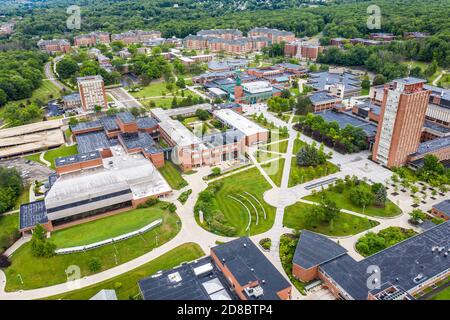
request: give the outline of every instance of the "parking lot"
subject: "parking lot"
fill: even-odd
[[[49,168],[39,164],[23,158],[14,158],[16,159],[0,160],[0,166],[8,168],[15,168],[22,173],[22,178],[24,179],[24,183],[27,184],[31,183],[35,181],[43,181],[48,179],[48,177],[53,171]]]

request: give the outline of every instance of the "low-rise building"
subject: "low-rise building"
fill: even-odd
[[[271,43],[275,43],[278,44],[284,42],[286,43],[291,42],[295,40],[295,34],[292,32],[282,30],[266,28],[264,27],[259,27],[251,29],[248,33],[248,37],[266,37],[270,39]]]
[[[449,220],[450,218],[450,199],[447,199],[435,205],[434,204],[431,210],[431,214],[438,218],[444,219],[445,220]]]
[[[42,40],[42,39],[38,41],[37,46],[38,46],[40,50],[44,51],[50,54],[63,53],[67,53],[71,51],[71,46],[69,41],[65,39],[64,39]]]
[[[309,44],[305,42],[296,40],[292,42],[287,43],[284,48],[284,52],[285,56],[289,57],[293,57],[301,59],[316,60],[319,54],[323,51],[323,47]]]
[[[138,30],[132,30],[118,34],[114,34],[111,36],[111,40],[114,41],[123,41],[126,45],[147,42],[152,40],[155,39],[161,38],[161,32],[159,31],[152,30],[148,31]]]
[[[171,270],[160,272],[138,282],[141,295],[144,300],[240,300],[247,301],[270,300],[291,300],[292,286],[264,255],[249,238],[240,238],[211,248],[210,256],[201,259],[188,264],[184,264]]]
[[[316,279],[322,280],[324,284],[336,298],[347,300],[362,300],[371,299],[390,300],[411,299],[416,294],[447,278],[450,274],[448,259],[450,244],[450,222],[445,222],[408,239],[368,257],[360,261],[356,261],[348,255],[346,250],[334,241],[324,236],[306,230],[302,230],[293,259],[293,275],[300,280],[306,282]],[[400,258],[402,263],[397,263]]]
[[[317,91],[321,91],[325,90],[336,96],[340,97],[342,99],[360,95],[361,91],[361,81],[357,76],[347,72],[341,73],[334,73],[326,71],[321,72],[317,72],[311,73],[307,84]]]
[[[107,32],[91,32],[93,33],[85,34],[74,37],[74,45],[77,46],[93,46],[97,44],[106,44],[110,43],[110,34]]]

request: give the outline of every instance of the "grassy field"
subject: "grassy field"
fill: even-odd
[[[35,162],[44,166],[45,166],[47,165],[42,162],[41,163],[40,156],[41,153],[36,153],[38,154],[34,154],[26,156],[25,155],[25,159]]]
[[[281,157],[281,155],[279,154],[269,152],[261,151],[263,150],[258,150],[257,152],[256,150],[255,156],[256,160],[261,163],[262,162],[263,162]]]
[[[240,173],[218,180],[224,184],[219,191],[213,197],[212,202],[216,209],[223,213],[226,225],[236,228],[236,236],[244,236],[248,234],[245,230],[249,220],[248,212],[240,203],[228,197],[230,195],[237,198],[241,195],[246,198],[251,200],[256,207],[259,213],[259,224],[256,226],[256,215],[250,204],[242,200],[247,206],[253,210],[250,231],[251,235],[262,233],[270,229],[273,224],[275,213],[275,208],[267,204],[263,199],[263,195],[266,190],[270,189],[270,185],[260,173],[257,168],[251,168]],[[257,202],[250,197],[245,192],[252,194],[263,206],[267,215],[267,220],[264,220],[262,211]],[[216,232],[210,229],[209,225],[205,221],[202,225],[198,218],[198,214],[196,215],[197,222],[203,227],[212,232]]]
[[[345,209],[359,213],[363,213],[363,209],[353,204],[350,200],[350,189],[345,189],[341,194],[335,191],[325,190],[314,195],[310,195],[305,197],[304,199],[315,202],[319,202],[322,196],[326,196],[330,199],[336,202],[339,207]],[[400,208],[389,200],[388,200],[384,208],[372,205],[364,209],[364,214],[371,216],[378,217],[391,217],[399,215],[402,212]]]
[[[115,289],[119,300],[127,300],[131,297],[136,297],[139,293],[137,282],[161,270],[169,270],[179,265],[184,262],[189,262],[199,258],[205,255],[199,245],[194,243],[186,243],[169,251],[157,258],[139,267],[121,275],[100,283],[81,289],[48,298],[50,300],[88,300],[102,289]],[[116,288],[116,284],[120,283],[121,285],[119,289]]]
[[[297,165],[296,161],[297,161],[296,157],[293,157],[290,172],[290,176],[288,186],[291,187],[316,179],[338,172],[339,168],[333,164],[329,162],[325,164],[314,167],[302,167]]]
[[[14,253],[11,258],[12,265],[4,270],[7,278],[6,291],[15,291],[25,289],[31,289],[49,286],[65,282],[67,279],[65,271],[68,267],[74,265],[79,267],[83,277],[94,273],[103,271],[136,258],[167,242],[177,234],[179,217],[177,215],[162,209],[163,202],[147,210],[159,212],[154,217],[163,219],[162,225],[140,236],[131,238],[117,243],[113,245],[108,245],[92,250],[84,252],[65,255],[56,255],[50,258],[39,258],[32,255],[30,243],[25,244]],[[92,272],[89,266],[89,262],[94,258],[98,259],[102,265],[99,271]],[[20,283],[19,273],[22,278],[24,283]]]
[[[430,300],[450,300],[450,287],[447,287],[447,288],[443,290],[437,294],[433,296]]]
[[[161,82],[157,83],[151,83],[150,85],[143,87],[140,91],[134,92],[130,92],[130,94],[137,98],[154,97],[158,96],[162,96],[164,92],[165,93],[168,94],[169,92],[166,87],[166,82]]]
[[[169,184],[170,185],[172,189],[178,190],[188,185],[187,181],[183,178],[180,171],[176,166],[176,165],[169,161],[165,161],[165,166],[159,169],[160,172]]]
[[[285,141],[280,141],[272,144],[264,145],[259,148],[261,150],[272,151],[282,153],[286,153],[288,145],[288,140],[283,140]]]
[[[115,215],[79,225],[66,229],[54,232],[51,237],[52,241],[56,244],[58,248],[64,248],[85,245],[97,242],[121,235],[138,230],[158,219],[163,215],[164,210],[159,207],[150,207],[152,208],[137,209]]]
[[[39,100],[46,104],[50,100],[59,98],[61,95],[59,88],[54,85],[51,81],[48,81],[44,80],[39,88],[34,91],[33,92],[31,97],[27,99],[20,100],[14,101],[9,103],[17,106],[21,104],[21,103],[26,104],[28,100],[32,102],[36,100]],[[49,97],[53,95],[53,98]]]
[[[330,236],[344,236],[353,235],[369,229],[377,225],[378,223],[367,218],[363,218],[349,214],[341,212],[338,218],[334,220],[332,224],[326,223],[314,226],[308,226],[306,220],[307,214],[312,207],[312,205],[299,202],[286,208],[283,221],[283,225],[289,228],[300,230],[305,229]]]
[[[19,214],[17,213],[7,215],[0,215],[0,254],[5,250],[13,243],[16,238],[18,234],[19,222]]]
[[[61,146],[61,147],[47,151],[44,156],[44,159],[51,163],[51,164],[50,168],[55,169],[55,165],[54,161],[56,158],[74,155],[78,153],[77,146],[77,145],[68,146],[64,145]]]
[[[30,193],[30,188],[27,184],[26,187],[25,185],[21,194],[17,200],[15,207],[14,205],[14,210],[19,210],[21,204],[29,203]]]
[[[261,165],[261,166],[266,172],[275,184],[279,187],[281,186],[281,183],[285,161],[285,158],[281,158],[276,161],[272,161],[272,162]]]

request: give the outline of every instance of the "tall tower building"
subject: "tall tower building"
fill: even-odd
[[[240,77],[240,71],[236,72],[236,82],[234,90],[234,94],[235,102],[237,103],[241,103],[244,96],[244,93],[242,85],[242,81]]]
[[[426,112],[431,91],[423,89],[425,81],[420,79],[412,78],[403,78],[395,81],[384,89],[384,95],[381,108],[380,120],[378,127],[375,143],[373,150],[373,160],[388,167],[394,167],[401,166],[407,163],[408,155],[417,151],[419,145]]]
[[[103,109],[107,109],[107,102],[106,91],[103,79],[101,76],[86,76],[88,77],[77,78],[82,107],[85,112],[93,110],[95,106],[99,106]]]

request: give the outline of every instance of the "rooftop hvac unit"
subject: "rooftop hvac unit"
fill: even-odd
[[[178,273],[180,272],[176,272],[168,275],[169,282],[174,284],[177,283],[181,282],[182,280],[182,278],[180,274]]]
[[[196,276],[199,276],[203,274],[211,272],[213,269],[213,267],[211,263],[207,263],[207,264],[202,265],[193,269]]]
[[[263,295],[264,293],[264,291],[262,287],[260,286],[256,286],[251,288],[246,288],[244,289],[248,296],[250,297],[254,296],[253,297],[257,298]]]

